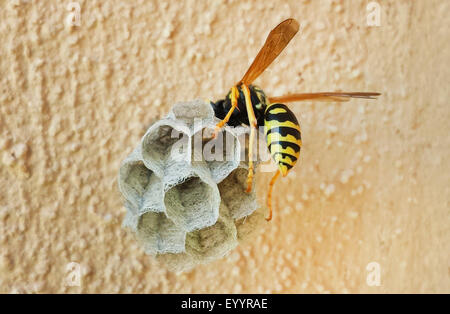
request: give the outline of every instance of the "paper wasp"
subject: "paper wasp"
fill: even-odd
[[[224,99],[211,103],[216,117],[222,120],[215,128],[215,136],[226,123],[231,126],[246,125],[250,126],[249,153],[249,165],[247,183],[247,192],[251,191],[254,172],[254,166],[252,160],[256,131],[259,126],[264,126],[265,134],[269,152],[279,168],[270,182],[267,198],[267,204],[269,209],[268,222],[272,217],[272,208],[271,201],[273,185],[280,174],[285,177],[299,159],[302,143],[300,126],[293,112],[283,103],[288,102],[311,100],[316,101],[347,101],[353,98],[375,99],[380,93],[362,92],[354,92],[350,93],[338,92],[306,93],[294,94],[278,97],[269,97],[259,88],[252,84],[277,57],[284,49],[299,30],[299,24],[296,20],[291,18],[282,22],[271,31],[263,46],[241,80],[234,85]]]

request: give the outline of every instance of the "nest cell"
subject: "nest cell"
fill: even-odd
[[[119,177],[119,188],[123,195],[127,203],[131,205],[130,207],[136,209],[141,208],[143,201],[143,196],[153,174],[153,172],[146,167],[142,161],[131,160],[123,164],[120,170]]]
[[[216,223],[212,226],[188,233],[186,237],[186,252],[202,263],[217,259],[222,257],[237,246],[237,231],[233,220],[229,215],[228,210],[222,202],[220,210],[220,216]]]
[[[237,168],[224,180],[219,185],[219,189],[221,196],[222,202],[224,202],[229,209],[232,218],[237,219],[248,216],[256,210],[258,206],[255,193],[253,188],[251,193],[243,193],[247,185],[246,181],[247,179],[248,170],[244,168]]]
[[[203,181],[199,176],[191,176],[179,184],[172,187],[166,191],[164,201],[166,208],[167,216],[179,227],[187,232],[213,225],[217,221],[218,215],[218,209],[220,202],[220,196],[217,187],[212,186]]]
[[[219,183],[224,179],[239,165],[240,147],[239,141],[235,134],[229,128],[225,128],[213,139],[211,138],[215,125],[216,124],[211,124],[208,126],[200,129],[195,132],[192,138],[192,158],[193,162],[203,161],[206,162],[214,182]]]
[[[152,169],[160,176],[164,176],[164,169],[166,165],[174,161],[190,161],[190,132],[187,126],[182,122],[165,119],[159,121],[152,125],[142,139],[142,157],[145,165],[150,169]]]
[[[173,253],[180,253],[185,251],[185,243],[186,233],[180,229],[169,219],[168,219],[164,213],[148,212],[140,216],[137,228],[137,238],[142,244],[146,253],[154,255],[156,254]]]

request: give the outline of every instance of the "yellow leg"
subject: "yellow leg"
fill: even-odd
[[[249,170],[247,180],[247,193],[251,192],[252,188],[252,184],[254,172],[253,157],[253,153],[254,143],[257,127],[257,120],[253,108],[251,101],[250,92],[249,87],[242,83],[242,89],[244,93],[249,122],[251,128],[250,132],[249,147]]]
[[[280,170],[277,170],[277,171],[271,180],[269,186],[269,188],[267,196],[267,205],[269,209],[269,214],[267,218],[266,216],[266,220],[269,221],[272,219],[272,192],[275,182],[279,176],[280,172]]]
[[[231,98],[232,106],[231,108],[223,120],[216,125],[213,135],[213,138],[216,138],[219,132],[223,127],[229,120],[234,110],[237,106],[237,101],[239,93],[237,87],[235,86],[233,86],[231,90]]]

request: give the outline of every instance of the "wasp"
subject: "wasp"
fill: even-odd
[[[299,101],[347,101],[353,98],[375,99],[381,93],[361,92],[329,92],[292,94],[278,97],[267,97],[263,90],[252,84],[278,56],[284,49],[299,30],[299,23],[294,19],[290,18],[282,22],[270,32],[264,44],[241,80],[236,83],[227,94],[225,98],[211,103],[215,116],[221,120],[215,127],[213,138],[217,136],[218,132],[226,125],[235,126],[244,125],[250,127],[249,148],[249,162],[246,193],[251,192],[254,173],[254,165],[252,159],[257,127],[263,127],[269,152],[278,168],[270,182],[267,197],[267,204],[269,211],[266,221],[272,220],[272,204],[271,200],[273,187],[280,174],[285,177],[299,159],[302,145],[301,130],[297,119],[294,114],[284,103]]]

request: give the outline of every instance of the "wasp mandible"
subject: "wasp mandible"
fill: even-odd
[[[232,126],[246,125],[250,127],[249,152],[249,164],[246,193],[251,191],[254,172],[254,167],[252,159],[256,131],[259,126],[263,126],[269,151],[278,168],[269,185],[267,197],[267,205],[270,211],[265,220],[270,221],[272,217],[272,204],[271,200],[273,187],[280,174],[285,177],[299,159],[302,143],[300,126],[294,114],[284,103],[289,102],[310,100],[319,101],[347,101],[353,98],[375,99],[381,93],[361,92],[353,92],[349,93],[339,92],[304,93],[294,94],[278,97],[267,97],[263,90],[252,84],[277,57],[284,49],[299,30],[299,23],[294,19],[290,18],[282,22],[270,32],[264,44],[242,79],[233,86],[225,98],[211,103],[216,117],[223,120],[215,126],[214,138],[225,124]]]

